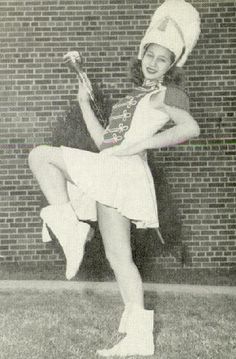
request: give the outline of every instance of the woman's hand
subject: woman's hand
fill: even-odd
[[[145,147],[145,141],[144,141],[131,145],[127,145],[121,144],[117,146],[112,147],[105,149],[99,153],[103,154],[101,155],[110,155],[119,157],[126,156],[130,156],[142,153],[146,148]]]
[[[84,83],[80,80],[79,81],[79,90],[77,95],[77,99],[80,104],[88,104],[90,100],[90,97],[87,89]]]
[[[101,145],[103,141],[104,132],[104,128],[103,127],[100,123],[90,104],[90,96],[88,92],[87,87],[80,79],[79,81],[79,90],[77,95],[77,99],[80,105],[80,108],[82,112],[83,118],[84,121],[86,125],[90,135],[94,141],[98,149]],[[80,121],[81,121],[79,117],[78,119]]]
[[[133,145],[131,145],[127,147],[122,147],[124,148],[118,146],[117,150],[112,154],[115,156],[119,156],[117,157],[124,156],[130,156],[134,155],[139,154],[145,150],[144,145],[143,147],[143,142],[140,142]]]
[[[100,152],[99,151],[99,155],[104,156],[106,156],[113,155],[114,149],[114,147],[111,147],[104,149]]]

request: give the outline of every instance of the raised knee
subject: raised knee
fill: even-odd
[[[31,150],[28,157],[28,163],[31,170],[34,170],[38,168],[42,163],[43,161],[44,163],[47,157],[46,154],[46,152],[49,146],[45,145],[39,145]]]

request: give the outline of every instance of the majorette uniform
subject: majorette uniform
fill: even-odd
[[[149,86],[138,87],[130,94],[113,106],[112,113],[107,127],[105,131],[100,153],[95,153],[88,151],[61,146],[63,157],[70,175],[77,188],[77,200],[74,206],[77,215],[80,220],[97,220],[96,209],[96,201],[111,207],[115,208],[124,216],[130,219],[138,228],[159,227],[156,197],[155,192],[153,178],[147,163],[146,150],[141,154],[129,156],[116,157],[111,155],[103,156],[102,151],[108,147],[128,146],[149,138],[161,129],[170,119],[166,112],[162,108],[154,109],[150,103],[150,98],[153,94],[161,92],[164,99],[167,88],[161,84],[157,85],[150,84]],[[168,97],[170,103],[187,108],[187,96],[183,91],[175,89],[173,95]],[[179,94],[180,101],[176,104],[176,94]]]

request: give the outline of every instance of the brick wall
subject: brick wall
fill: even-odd
[[[0,150],[1,156],[0,179],[0,214],[1,230],[0,254],[5,256],[4,262],[58,261],[61,257],[58,248],[51,244],[41,244],[39,212],[42,195],[28,168],[27,155],[36,144],[50,143],[52,125],[68,106],[70,100],[75,97],[77,78],[62,65],[62,57],[68,50],[79,49],[84,57],[87,71],[90,78],[102,82],[104,90],[116,99],[132,88],[127,76],[129,59],[136,56],[140,39],[156,6],[157,1],[129,0],[2,0],[0,4],[0,47],[0,72],[1,82],[0,93],[1,129]],[[175,199],[180,209],[183,222],[183,239],[188,246],[191,259],[189,266],[196,268],[230,268],[236,261],[235,226],[235,144],[236,130],[235,121],[234,86],[235,74],[234,59],[235,53],[234,22],[234,1],[226,1],[192,0],[191,3],[199,10],[202,20],[202,32],[200,40],[185,67],[192,113],[202,129],[200,138],[174,148],[154,152],[157,165],[163,165]],[[178,267],[179,263],[173,258],[160,258],[154,260],[164,267]]]

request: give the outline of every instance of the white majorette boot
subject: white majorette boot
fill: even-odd
[[[110,349],[97,350],[97,354],[104,357],[117,356],[123,357],[137,355],[146,356],[150,356],[154,354],[153,326],[154,319],[153,318],[155,313],[151,310],[145,310],[135,305],[132,310],[128,317],[126,324],[126,330],[127,334],[125,338],[120,341],[120,342]]]
[[[127,332],[127,328],[126,328],[129,315],[131,311],[132,307],[132,302],[131,304],[130,302],[125,305],[125,308],[122,314],[118,330],[118,332],[122,334],[126,334]]]
[[[45,243],[51,240],[51,238],[48,232],[46,225],[50,228],[57,238],[64,252],[66,259],[66,278],[70,279],[74,277],[78,271],[83,258],[84,252],[84,248],[86,241],[91,240],[93,231],[90,227],[89,224],[79,221],[70,203],[69,202],[61,205],[50,205],[45,207],[41,210],[40,215],[43,221],[42,238]]]

